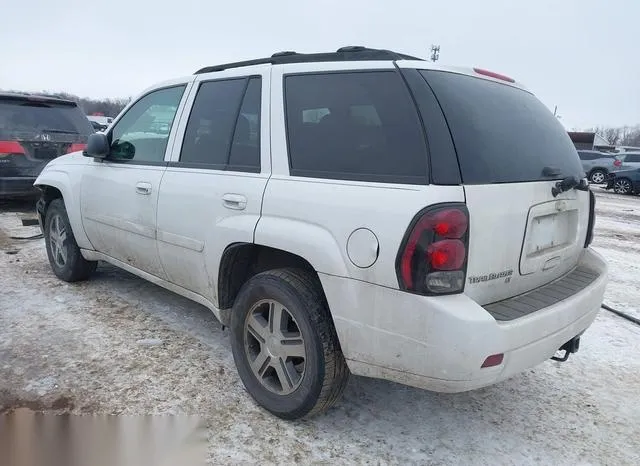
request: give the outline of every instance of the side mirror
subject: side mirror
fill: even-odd
[[[109,141],[106,134],[102,133],[94,133],[89,136],[87,142],[87,146],[83,154],[85,156],[100,159],[104,159],[109,155],[110,151],[110,146]]]

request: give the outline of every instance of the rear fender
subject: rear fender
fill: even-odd
[[[336,240],[330,232],[322,226],[287,218],[262,216],[259,221],[255,233],[255,243],[289,252],[303,258],[313,267],[316,272],[344,277],[349,275],[345,259]]]
[[[82,223],[79,194],[80,192],[80,184],[79,180],[74,183],[68,173],[62,168],[57,167],[53,168],[45,168],[35,181],[34,186],[39,187],[49,186],[57,189],[62,195],[75,240],[80,248],[90,250],[94,249],[85,233]]]

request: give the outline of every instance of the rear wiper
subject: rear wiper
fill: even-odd
[[[71,130],[53,129],[43,129],[40,131],[50,133],[71,134],[80,134],[76,131]]]
[[[553,167],[547,166],[545,166],[542,170],[542,176],[545,177],[557,177],[562,173],[558,169]]]
[[[585,191],[589,189],[587,184],[583,178],[579,180],[574,176],[569,176],[558,182],[556,184],[552,189],[552,193],[553,197],[557,197],[561,193],[574,189]]]

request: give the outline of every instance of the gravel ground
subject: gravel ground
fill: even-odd
[[[50,271],[42,239],[26,241],[9,238],[38,234],[38,228],[21,226],[20,218],[29,215],[29,205],[0,205],[0,409],[19,406],[76,413],[144,414],[199,414],[208,424],[209,460],[217,464],[242,463],[280,464],[333,462],[363,464],[640,464],[640,327],[604,311],[584,336],[579,353],[563,364],[551,361],[494,386],[464,394],[436,394],[382,381],[352,377],[342,401],[326,415],[306,421],[292,423],[278,420],[257,407],[245,391],[235,372],[228,335],[208,310],[113,267],[102,264],[93,280],[72,286],[57,280]],[[598,193],[595,247],[610,260],[611,280],[604,302],[640,317],[640,198]]]

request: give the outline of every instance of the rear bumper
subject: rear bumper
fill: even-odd
[[[600,309],[607,280],[607,265],[595,251],[586,249],[579,265],[598,273],[598,277],[590,285],[565,300],[518,319],[499,323],[483,308],[465,295],[457,295],[433,298],[414,295],[353,280],[321,275],[342,348],[350,369],[354,374],[390,380],[439,392],[461,392],[496,383],[547,360],[566,342],[585,331],[592,323]],[[487,356],[504,353],[503,363],[495,367],[480,368]]]
[[[36,178],[34,175],[29,177],[0,177],[0,196],[5,197],[35,196],[39,194],[39,190],[34,185]]]

